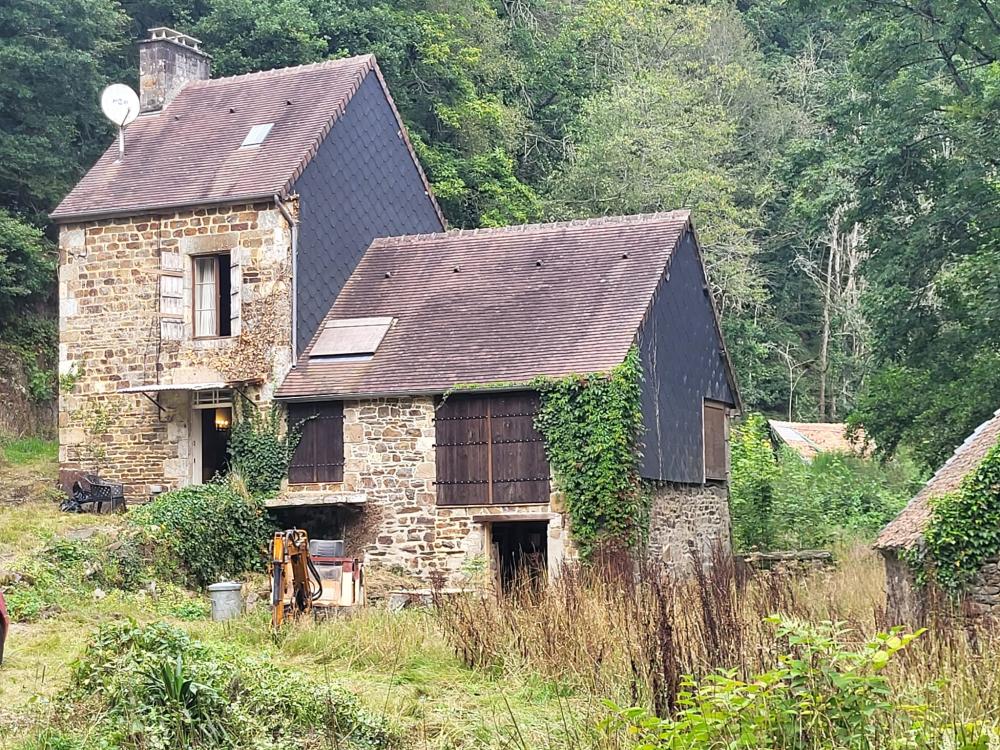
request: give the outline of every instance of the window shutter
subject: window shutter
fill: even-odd
[[[549,499],[549,468],[542,437],[534,427],[534,419],[538,409],[538,394],[520,393],[480,397],[452,395],[439,404],[436,417],[436,474],[437,504],[442,505],[473,505],[546,503]]]
[[[706,480],[725,480],[728,475],[726,429],[726,413],[724,405],[716,402],[704,401],[704,450],[705,476]]]
[[[301,425],[301,438],[289,464],[289,483],[296,484],[318,482],[338,482],[343,480],[344,460],[343,419],[343,405],[339,402],[289,404],[288,424],[290,429]]]
[[[160,290],[161,338],[165,340],[180,340],[183,335],[183,277],[179,275],[161,274],[160,279]]]
[[[438,405],[435,421],[436,443],[435,447],[437,504],[442,505],[470,505],[487,504],[489,500],[489,449],[487,425],[487,399],[459,396],[450,396]]]
[[[545,503],[549,501],[549,466],[545,454],[543,437],[534,427],[534,420],[539,408],[539,400],[537,394],[510,394],[494,397],[491,402],[492,475],[493,481],[492,503],[498,504]]]
[[[242,276],[241,267],[236,258],[235,252],[230,257],[230,336],[238,336],[241,332],[241,296]]]

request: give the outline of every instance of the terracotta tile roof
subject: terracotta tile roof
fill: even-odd
[[[606,371],[621,363],[632,345],[655,290],[682,235],[690,226],[689,211],[665,213],[383,239],[374,241],[332,307],[324,322],[354,318],[387,317],[396,319],[370,361],[345,362],[309,360],[315,337],[278,390],[278,398],[440,393],[458,384],[523,383],[538,375],[560,376],[577,372]]]
[[[964,477],[974,470],[990,450],[1000,442],[1000,408],[992,418],[979,426],[955,451],[903,510],[888,524],[882,529],[875,543],[876,548],[886,549],[909,548],[920,540],[922,532],[930,516],[930,500],[958,489]]]
[[[822,452],[842,452],[860,455],[865,454],[863,432],[853,441],[848,438],[846,423],[810,423],[769,420],[769,425],[774,435],[781,441],[797,452],[803,459],[810,460]]]
[[[143,115],[125,130],[125,159],[118,161],[117,139],[53,212],[52,218],[58,221],[142,213],[149,210],[265,198],[286,194],[367,75],[373,73],[385,87],[373,55],[363,56],[190,83],[160,112]],[[239,148],[253,125],[273,123],[273,127],[259,148]]]

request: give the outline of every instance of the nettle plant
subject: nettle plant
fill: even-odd
[[[778,641],[786,650],[773,668],[746,679],[735,670],[723,670],[698,678],[687,676],[677,709],[670,717],[658,717],[642,707],[622,708],[610,705],[615,715],[603,724],[609,732],[625,734],[634,750],[693,750],[710,747],[741,749],[769,748],[869,750],[890,745],[885,738],[893,738],[894,747],[980,747],[955,741],[961,733],[952,731],[943,745],[927,725],[927,707],[896,699],[883,672],[894,656],[924,632],[906,633],[899,629],[877,635],[859,647],[847,648],[851,633],[838,623],[826,622],[815,624],[772,617],[767,620],[776,626]]]
[[[640,404],[641,367],[637,350],[633,347],[622,364],[610,372],[571,376],[559,379],[538,378],[532,384],[540,394],[540,408],[535,424],[544,437],[547,456],[554,473],[557,487],[565,494],[573,535],[585,560],[603,545],[637,546],[645,539],[648,528],[648,504],[638,473],[639,445],[642,423]]]
[[[931,514],[923,535],[923,544],[905,553],[920,585],[933,581],[949,594],[956,595],[974,581],[983,564],[1000,553],[1000,444],[993,447],[975,469],[963,479],[959,489],[931,501]]]

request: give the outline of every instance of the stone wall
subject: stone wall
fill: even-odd
[[[191,392],[180,390],[160,394],[161,411],[143,395],[115,393],[124,386],[250,381],[244,392],[264,402],[270,399],[273,389],[291,366],[290,227],[274,205],[258,204],[196,209],[159,216],[147,216],[63,225],[60,230],[60,316],[59,373],[74,384],[60,395],[59,414],[60,463],[62,469],[99,468],[109,478],[126,483],[130,499],[145,498],[156,485],[167,489],[191,482],[189,431]],[[240,336],[193,339],[193,255],[228,252],[239,267]]]
[[[649,539],[647,550],[649,560],[679,572],[691,569],[696,558],[704,564],[710,563],[717,547],[728,551],[731,547],[731,525],[727,486],[719,484],[696,485],[669,483],[647,483],[646,487],[651,496]]]
[[[453,507],[436,506],[434,438],[434,401],[432,396],[345,402],[344,411],[345,466],[343,483],[292,485],[282,494],[284,503],[304,505],[324,501],[334,504],[362,503],[365,522],[354,527],[355,532],[364,534],[363,545],[367,562],[393,568],[430,580],[438,574],[454,584],[462,582],[471,562],[489,555],[488,518],[501,516],[548,521],[548,553],[549,573],[557,574],[564,561],[574,556],[556,494],[548,504]],[[353,549],[358,547],[357,540],[348,540]]]
[[[919,626],[925,624],[932,613],[947,616],[958,613],[968,617],[1000,617],[1000,560],[993,558],[985,563],[975,579],[958,603],[958,607],[939,590],[932,586],[922,588],[918,586],[908,564],[893,550],[880,550],[885,565],[886,579],[886,615],[889,625]]]

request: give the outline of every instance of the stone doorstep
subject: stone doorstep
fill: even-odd
[[[265,501],[265,507],[272,508],[281,508],[303,506],[341,505],[361,505],[366,503],[367,499],[365,493],[337,492],[297,492],[283,494]]]

